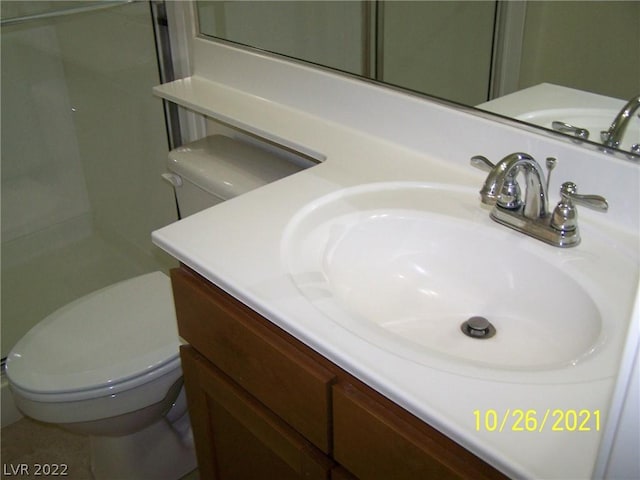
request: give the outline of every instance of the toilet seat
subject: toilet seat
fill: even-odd
[[[63,307],[42,320],[16,344],[7,359],[7,374],[13,387],[19,390],[22,396],[38,402],[59,402],[80,400],[121,393],[180,370],[179,343],[170,280],[163,272],[154,272],[115,284],[81,298]]]

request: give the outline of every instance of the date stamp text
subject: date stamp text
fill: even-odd
[[[576,409],[547,409],[543,410],[527,409],[507,409],[503,411],[492,409],[485,410],[474,410],[473,413],[476,431],[499,432],[536,432],[541,433],[546,431],[557,432],[583,432],[600,431],[601,423],[600,410]]]

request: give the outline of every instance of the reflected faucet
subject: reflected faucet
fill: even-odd
[[[601,140],[605,146],[613,148],[618,148],[622,140],[623,136],[632,117],[633,117],[640,107],[640,94],[627,102],[614,119],[608,131],[601,132]],[[640,152],[640,145],[637,144],[632,147],[632,152],[636,153]]]

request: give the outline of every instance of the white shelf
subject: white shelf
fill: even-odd
[[[286,115],[290,119],[287,123],[301,124],[319,120],[303,112],[278,104],[257,96],[194,75],[187,78],[156,86],[152,89],[155,95],[210,118],[277,144],[293,150],[318,161],[323,161],[326,157],[317,151],[308,148],[286,137],[278,131],[283,129],[273,121],[275,110]]]

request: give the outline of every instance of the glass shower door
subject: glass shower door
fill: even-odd
[[[168,268],[173,263],[151,244],[150,231],[177,219],[172,190],[159,179],[164,171],[168,147],[162,102],[152,96],[151,89],[159,80],[152,18],[148,2],[44,2],[16,1],[2,3],[2,91],[1,158],[2,294],[2,359],[18,339],[46,315],[75,299],[110,284],[149,271]]]

